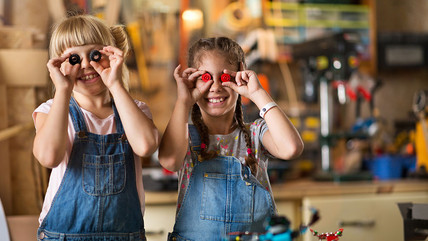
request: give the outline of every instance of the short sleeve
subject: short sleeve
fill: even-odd
[[[35,126],[36,126],[36,119],[37,113],[41,113],[48,114],[51,108],[53,101],[52,99],[49,100],[41,104],[36,108],[32,114],[33,121]]]
[[[252,124],[251,123],[250,130],[254,137],[256,137],[261,143],[265,132],[269,129],[265,120],[261,118],[258,119],[256,119]]]
[[[251,124],[250,129],[251,134],[254,141],[253,142],[254,147],[256,150],[256,156],[263,155],[270,157],[274,157],[264,148],[263,143],[263,137],[267,130],[268,132],[268,126],[266,122],[263,118],[258,118],[260,119],[257,119]]]
[[[134,100],[134,101],[140,109],[149,119],[153,119],[152,114],[147,104],[138,100]]]

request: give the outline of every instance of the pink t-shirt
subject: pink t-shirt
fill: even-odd
[[[39,223],[41,223],[47,214],[51,206],[54,197],[59,187],[67,167],[74,140],[75,132],[71,118],[69,115],[68,128],[68,139],[66,153],[61,163],[56,167],[52,169],[47,190],[44,201],[41,213],[39,217]],[[116,132],[116,127],[114,117],[114,113],[106,118],[102,119],[99,118],[87,110],[81,108],[87,127],[89,132],[101,135],[111,134]],[[140,202],[142,215],[144,215],[145,205],[145,200],[143,183],[142,178],[142,168],[137,168],[141,166],[141,161],[139,157],[134,154],[135,165],[136,169],[136,184]],[[37,113],[48,113],[54,100],[50,99],[36,108],[32,115],[35,123]],[[144,112],[148,118],[152,119],[151,113],[148,107],[145,103],[135,100],[135,102],[142,112]]]

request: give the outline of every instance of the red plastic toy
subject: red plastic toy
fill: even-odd
[[[318,232],[311,229],[310,230],[313,235],[318,237],[320,241],[326,239],[328,241],[338,241],[339,239],[339,237],[341,237],[343,233],[343,229],[340,229],[335,232],[336,233],[329,232],[331,233],[322,233],[318,234]]]
[[[232,77],[228,74],[222,74],[221,77],[221,81],[224,82],[229,82],[231,78]]]
[[[212,79],[212,76],[208,73],[204,73],[201,77],[201,79],[205,82],[206,82]],[[231,80],[231,76],[228,74],[222,74],[221,77],[221,81],[223,82],[227,82]]]
[[[212,79],[211,75],[208,73],[204,73],[201,77],[204,82],[206,82]]]

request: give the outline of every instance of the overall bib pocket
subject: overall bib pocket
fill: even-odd
[[[117,194],[123,191],[126,183],[125,153],[119,153],[118,154],[108,155],[91,155],[85,154],[83,155],[82,178],[82,182],[83,188],[86,193],[90,195],[97,196],[105,196],[110,195]]]
[[[212,220],[226,222],[238,222],[247,223],[252,222],[253,212],[253,198],[254,186],[242,180],[240,175],[230,174],[229,175],[216,173],[204,173],[202,204],[200,216],[201,219]]]

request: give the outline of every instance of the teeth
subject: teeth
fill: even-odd
[[[93,74],[89,75],[81,77],[82,80],[87,80],[95,78],[97,75],[96,74]]]
[[[223,98],[219,98],[215,99],[212,98],[208,100],[210,101],[208,102],[213,103],[218,103],[224,101],[224,99]]]

